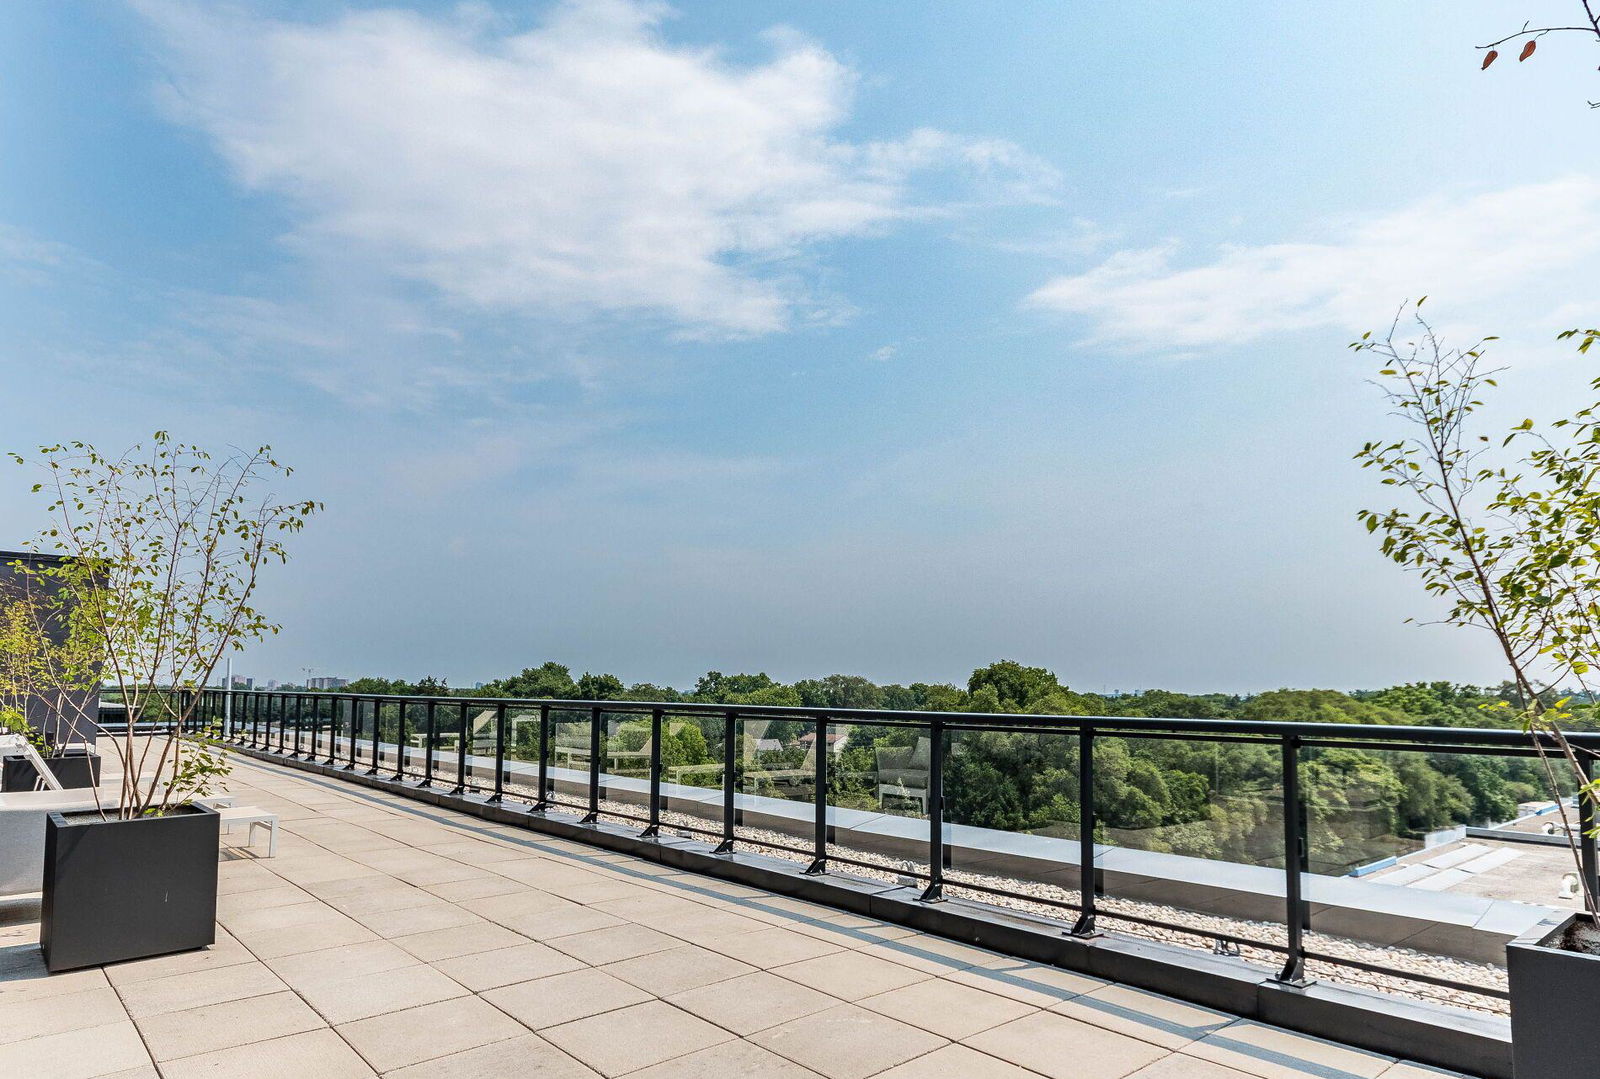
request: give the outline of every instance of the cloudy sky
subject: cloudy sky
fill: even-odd
[[[1595,322],[1600,264],[1600,98],[1593,44],[1548,38],[1533,61],[1479,71],[1474,45],[1515,29],[1497,3],[1286,5],[1265,2],[1207,6],[765,0],[377,3],[17,0],[0,39],[0,449],[76,437],[119,449],[158,427],[211,446],[271,444],[297,468],[293,492],[328,504],[260,598],[285,630],[238,661],[246,674],[440,675],[465,685],[545,660],[680,686],[711,667],[801,677],[840,671],[886,680],[961,680],[974,666],[1005,656],[1048,666],[1078,689],[1246,690],[1501,677],[1483,641],[1420,622],[1435,614],[1354,522],[1383,496],[1349,456],[1388,424],[1351,339],[1420,294],[1452,337],[1500,333],[1506,417],[1573,406],[1593,373],[1551,343],[1560,328]],[[17,470],[0,487],[0,547],[17,546],[41,521]]]

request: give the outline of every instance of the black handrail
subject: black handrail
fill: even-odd
[[[1125,716],[1049,715],[857,709],[803,706],[651,701],[601,701],[574,699],[359,694],[361,700],[391,702],[446,701],[468,707],[533,706],[646,716],[655,708],[682,715],[724,716],[731,706],[739,717],[809,720],[825,717],[834,723],[927,726],[937,718],[947,731],[986,730],[1074,733],[1092,727],[1097,733],[1118,735],[1144,732],[1178,738],[1186,734],[1242,735],[1272,743],[1290,734],[1307,739],[1326,737],[1344,741],[1352,737],[1384,742],[1412,742],[1429,750],[1451,745],[1530,748],[1530,735],[1517,728],[1489,728]],[[1568,732],[1571,745],[1600,751],[1600,732]],[[349,699],[352,695],[332,691],[315,691],[307,694]],[[280,692],[247,690],[237,693],[273,696]]]

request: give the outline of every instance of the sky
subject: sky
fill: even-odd
[[[1487,640],[1439,625],[1418,584],[1381,559],[1355,512],[1390,504],[1351,454],[1395,428],[1350,341],[1419,296],[1451,341],[1497,333],[1496,358],[1509,365],[1490,422],[1578,408],[1595,373],[1553,337],[1595,321],[1600,256],[1600,82],[1593,43],[1549,36],[1533,59],[1480,71],[1477,45],[1515,30],[1497,3],[1386,3],[1205,5],[752,0],[388,3],[12,0],[0,31],[0,450],[74,438],[119,450],[160,429],[215,449],[269,443],[296,472],[276,493],[326,504],[257,598],[283,631],[235,659],[239,674],[437,677],[465,686],[545,661],[683,687],[708,670],[962,683],[973,668],[1004,657],[1044,666],[1081,691],[1361,688],[1429,678],[1493,684],[1502,677]],[[0,471],[0,547],[17,547],[45,522],[27,473]],[[1564,20],[1572,3],[1548,0],[1516,14]]]

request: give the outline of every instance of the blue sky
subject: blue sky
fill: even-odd
[[[1593,46],[1547,38],[1535,60],[1479,72],[1473,45],[1513,29],[1492,3],[1340,4],[1309,19],[1289,4],[1219,4],[1184,14],[1159,5],[779,3],[212,4],[30,0],[8,6],[0,57],[0,424],[7,450],[72,437],[118,448],[159,427],[211,445],[272,443],[327,510],[260,598],[285,631],[238,661],[247,673],[436,674],[465,685],[547,659],[680,686],[708,668],[958,682],[975,666],[1003,656],[1049,666],[1074,687],[1253,690],[1285,685],[1368,686],[1418,678],[1498,680],[1491,652],[1470,635],[1403,624],[1434,612],[1356,528],[1354,511],[1382,498],[1348,457],[1387,423],[1348,341],[1421,293],[1451,335],[1502,334],[1506,416],[1570,406],[1592,374],[1551,343],[1558,329],[1593,322],[1600,239]],[[0,487],[1,546],[17,544],[40,523],[20,474]]]

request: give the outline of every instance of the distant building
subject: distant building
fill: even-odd
[[[844,749],[848,741],[850,732],[830,732],[827,737],[827,742],[830,753],[835,756]],[[809,750],[816,738],[815,732],[807,732],[797,739],[798,744]]]
[[[254,688],[254,679],[250,677],[235,675],[232,680],[232,688],[235,690],[250,690]]]
[[[350,684],[348,679],[333,677],[313,677],[306,680],[306,688],[313,690],[332,690],[342,688]]]

